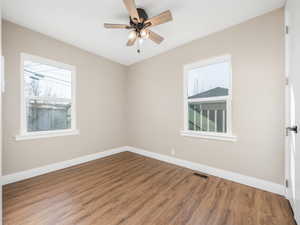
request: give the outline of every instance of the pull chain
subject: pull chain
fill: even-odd
[[[140,54],[141,53],[140,46],[140,36],[137,41],[137,53]]]

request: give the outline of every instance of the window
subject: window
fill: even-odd
[[[75,67],[39,57],[26,54],[21,54],[21,98],[22,102],[21,107],[21,134],[16,138],[20,140],[40,137],[59,136],[64,135],[77,134],[76,125],[76,119],[75,110],[76,106],[75,95]]]
[[[223,56],[217,58],[204,61],[184,66],[184,105],[185,109],[184,128],[182,135],[188,136],[209,138],[225,140],[235,140],[235,138],[231,132],[231,80],[232,73],[231,66],[231,56]]]

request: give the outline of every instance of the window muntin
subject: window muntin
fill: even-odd
[[[231,126],[230,122],[231,112],[231,63],[230,56],[225,56],[185,66],[185,111],[186,109],[185,118],[185,130],[188,131],[207,134],[218,134],[222,135],[227,134],[231,134]]]
[[[75,77],[75,68],[71,66],[63,64],[50,60],[25,54],[22,54],[22,94],[23,98],[21,123],[21,134],[35,134],[49,132],[58,132],[75,130],[75,97],[74,93]]]

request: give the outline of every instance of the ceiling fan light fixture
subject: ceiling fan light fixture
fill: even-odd
[[[140,34],[141,38],[146,39],[150,38],[149,37],[149,33],[148,30],[144,29],[142,30],[141,30]]]
[[[138,43],[139,41],[139,45],[142,45],[144,41],[144,39],[143,38],[139,38]]]
[[[131,40],[135,39],[137,36],[137,34],[135,30],[133,30],[129,32],[128,39]]]

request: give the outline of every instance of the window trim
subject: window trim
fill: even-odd
[[[20,98],[21,102],[20,109],[20,128],[19,135],[16,136],[16,140],[22,140],[51,137],[71,135],[79,135],[79,130],[77,129],[76,106],[76,67],[71,65],[66,64],[56,61],[33,55],[25,53],[21,53],[20,56]],[[71,101],[72,105],[71,114],[71,129],[59,130],[43,131],[27,132],[27,123],[25,99],[25,95],[24,90],[25,86],[24,77],[24,63],[26,60],[30,60],[44,64],[49,66],[53,66],[71,71]]]
[[[195,62],[190,64],[184,65],[183,72],[183,88],[184,110],[184,129],[180,132],[182,136],[195,137],[199,138],[212,139],[227,141],[236,141],[237,137],[232,134],[232,70],[231,55],[228,54],[221,56]],[[230,66],[230,70],[229,72],[230,76],[229,81],[229,91],[227,97],[216,97],[201,99],[201,102],[222,101],[226,100],[226,106],[227,114],[226,118],[227,124],[227,132],[225,133],[210,132],[196,131],[189,130],[188,121],[188,102],[189,104],[188,95],[188,74],[190,70],[195,69],[202,67],[219,63],[223,62],[228,62]],[[200,102],[194,99],[189,102]]]

